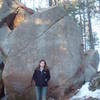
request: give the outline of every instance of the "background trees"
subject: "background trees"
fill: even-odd
[[[82,42],[84,46],[84,51],[85,51],[89,49],[95,49],[95,46],[99,44],[98,39],[96,34],[97,34],[95,31],[95,35],[92,28],[92,20],[94,17],[98,17],[96,15],[97,13],[100,14],[100,0],[67,0],[66,3],[64,3],[65,8],[67,8],[67,13],[75,19],[80,26],[81,30],[82,40]]]

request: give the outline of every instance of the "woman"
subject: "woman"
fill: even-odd
[[[34,83],[35,87],[36,95],[36,100],[42,100],[40,99],[45,100],[46,100],[46,96],[48,87],[48,82],[50,79],[50,72],[47,65],[45,60],[41,59],[38,66],[35,70],[33,74],[33,75],[32,79],[31,84]]]

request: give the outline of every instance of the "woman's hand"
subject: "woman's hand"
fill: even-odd
[[[31,82],[31,86],[34,85],[35,85],[35,81],[33,79]]]
[[[33,79],[33,84],[35,87],[35,81]]]

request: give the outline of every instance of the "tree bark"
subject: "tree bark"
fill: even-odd
[[[91,18],[91,14],[90,16],[91,12],[89,7],[89,3],[88,0],[87,1],[87,13],[88,17],[87,15],[88,19],[88,23],[89,33],[89,39],[90,45],[90,49],[94,49],[94,44],[92,32],[92,27]]]
[[[99,2],[99,12],[100,10],[100,0],[98,0]]]
[[[84,5],[84,8],[82,9],[83,11],[83,36],[84,46],[84,50],[85,52],[87,48],[86,35],[86,11],[85,13],[86,5],[86,1],[85,0],[83,1]]]
[[[84,44],[84,51],[86,51],[86,45],[87,47],[86,42],[86,23],[85,12],[85,8],[83,11],[83,28],[84,26],[83,32]]]

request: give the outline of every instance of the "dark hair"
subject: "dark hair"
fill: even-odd
[[[48,67],[46,61],[43,59],[42,58],[39,62],[39,66],[38,64],[37,69],[41,68],[40,67],[40,63],[43,61],[45,65],[44,66],[44,70],[48,70]]]

